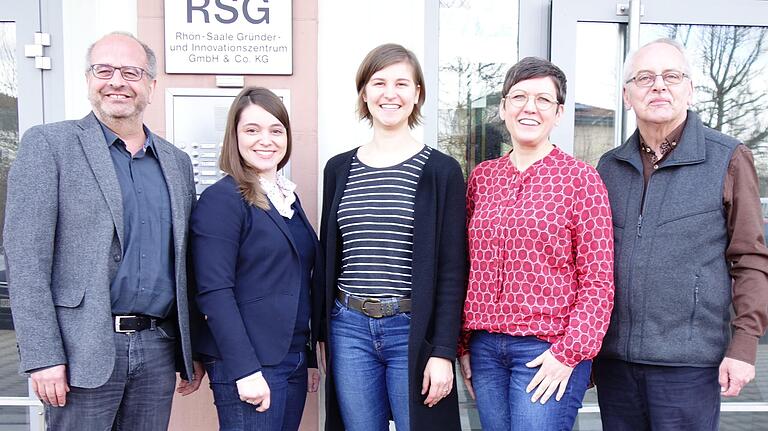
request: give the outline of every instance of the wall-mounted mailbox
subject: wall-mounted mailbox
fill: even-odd
[[[168,88],[166,92],[166,134],[169,141],[189,154],[192,161],[195,176],[196,190],[198,195],[208,186],[214,183],[224,175],[218,168],[218,160],[226,126],[227,116],[230,106],[240,89],[184,88]],[[290,91],[283,89],[270,89],[280,97],[290,114]],[[290,162],[280,172],[290,179]]]

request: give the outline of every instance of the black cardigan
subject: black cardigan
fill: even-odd
[[[424,167],[417,186],[415,203],[412,272],[412,311],[408,353],[409,364],[410,428],[414,430],[460,430],[460,422],[456,384],[450,395],[431,408],[422,404],[426,397],[420,394],[424,370],[428,359],[432,356],[455,360],[467,277],[465,184],[461,169],[456,160],[434,149]],[[321,227],[321,246],[325,254],[325,283],[324,322],[328,322],[334,301],[341,260],[341,236],[336,220],[336,213],[348,178],[350,165],[356,149],[334,156],[325,166]],[[344,430],[340,414],[332,375],[333,357],[330,346],[326,344],[327,365],[326,390],[326,430]],[[328,340],[328,324],[322,324],[321,340]]]

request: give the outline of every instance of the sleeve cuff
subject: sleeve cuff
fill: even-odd
[[[65,363],[60,363],[62,364],[57,364],[46,366],[35,368],[24,371],[25,373],[30,374],[47,369],[52,368],[59,365],[68,365]]]
[[[734,332],[731,342],[724,356],[754,365],[756,361],[758,338],[741,332]]]
[[[461,357],[470,353],[469,344],[472,335],[472,331],[462,329],[460,334],[458,343],[457,348],[457,358],[461,358]]]
[[[577,358],[572,356],[570,357],[565,354],[565,350],[556,343],[551,345],[550,352],[556,360],[565,365],[571,368],[574,368],[582,361]]]
[[[305,350],[307,365],[308,368],[318,368],[318,361],[317,357],[319,353],[317,350],[312,348],[308,345],[306,350]]]
[[[236,383],[240,383],[250,381],[258,378],[262,376],[262,372],[261,370],[254,373],[244,377],[236,380]]]
[[[456,359],[456,349],[440,346],[434,346],[430,355],[430,357],[437,357],[446,359],[452,361]]]

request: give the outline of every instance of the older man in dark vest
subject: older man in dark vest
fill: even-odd
[[[756,347],[768,324],[768,251],[765,247],[758,180],[750,150],[737,140],[704,126],[698,115],[689,109],[693,92],[690,67],[681,45],[665,38],[647,44],[629,56],[625,65],[624,102],[636,115],[638,128],[626,143],[602,156],[598,169],[608,189],[613,215],[615,243],[615,304],[611,323],[594,369],[604,430],[718,430],[721,396],[736,396],[755,375]]]

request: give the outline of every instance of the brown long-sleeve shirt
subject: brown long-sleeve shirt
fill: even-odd
[[[751,151],[743,144],[737,147],[730,160],[723,187],[723,205],[726,212],[727,231],[730,239],[725,255],[730,265],[730,272],[733,280],[732,289],[734,316],[731,322],[732,328],[732,340],[726,352],[727,357],[755,364],[758,341],[768,326],[768,249],[765,244],[764,231],[764,221],[760,201],[759,183]],[[656,154],[646,146],[641,135],[640,142],[645,182],[646,186],[651,175],[661,161],[665,159],[676,147],[682,134],[686,121],[672,131],[660,148],[661,158],[657,158]]]

